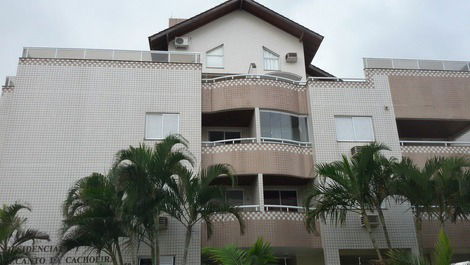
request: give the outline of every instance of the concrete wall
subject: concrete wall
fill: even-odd
[[[190,149],[199,161],[201,148],[201,79],[200,64],[168,64],[114,61],[35,59],[20,59],[14,92],[1,99],[0,111],[2,118],[0,131],[3,140],[0,144],[0,204],[11,203],[19,201],[28,203],[32,208],[32,213],[28,214],[29,220],[28,225],[50,234],[53,241],[39,244],[53,245],[57,242],[59,229],[61,225],[61,206],[67,191],[75,181],[94,172],[103,173],[109,169],[115,154],[118,150],[143,142],[144,135],[145,112],[167,112],[180,113],[180,132],[190,143]],[[176,255],[176,265],[181,263],[183,249],[182,244],[185,232],[181,225],[171,220],[168,229],[161,234],[161,255]],[[189,263],[200,264],[200,246],[199,227],[196,227],[191,245]],[[141,255],[149,255],[143,249]],[[126,259],[130,262],[130,255],[126,255]]]
[[[183,50],[193,52],[201,52],[201,57],[203,64],[203,72],[210,73],[221,73],[244,74],[248,73],[250,63],[255,63],[257,67],[257,74],[264,74],[263,53],[263,46],[280,55],[280,70],[297,74],[305,78],[305,68],[303,48],[302,42],[297,38],[248,13],[244,11],[234,11],[191,32],[184,35],[190,38],[189,47],[186,49],[176,49],[171,41],[168,48],[170,50]],[[224,69],[208,68],[205,67],[205,53],[210,50],[223,44],[224,46]],[[285,63],[285,55],[289,52],[296,52],[299,60],[295,63]]]
[[[373,127],[376,141],[386,144],[391,148],[391,152],[385,152],[385,155],[401,158],[401,154],[392,100],[388,85],[388,80],[386,76],[370,72],[368,81],[361,82],[326,82],[316,81],[309,84],[309,95],[313,128],[313,139],[316,163],[323,162],[332,162],[340,159],[342,154],[350,155],[350,147],[366,144],[359,142],[340,142],[336,140],[335,115],[356,116],[371,116],[373,121]],[[325,264],[340,265],[339,249],[372,249],[366,230],[360,226],[360,216],[351,212],[343,226],[337,226],[329,222],[321,224],[321,235],[325,258]],[[393,205],[386,205],[385,215],[393,247],[406,248],[417,250],[416,236],[412,217],[406,205]],[[385,247],[385,240],[381,229],[375,229],[374,234],[380,247]]]

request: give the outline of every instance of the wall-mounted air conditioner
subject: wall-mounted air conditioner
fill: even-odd
[[[174,44],[176,48],[187,48],[189,45],[189,37],[176,37],[174,41]]]
[[[378,226],[379,226],[380,222],[379,221],[379,216],[374,214],[370,214],[368,215],[367,216],[368,220],[371,227],[374,228]],[[364,217],[361,216],[361,226],[364,227],[365,227],[365,222]]]
[[[159,217],[159,229],[162,230],[167,230],[168,228],[168,217]]]
[[[286,57],[286,62],[289,63],[296,63],[297,61],[297,53],[291,52],[292,53],[287,53],[285,59]]]

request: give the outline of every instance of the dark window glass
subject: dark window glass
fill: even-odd
[[[209,141],[215,141],[224,140],[224,132],[222,131],[209,131]]]
[[[243,200],[244,196],[243,195],[243,191],[237,190],[229,190],[231,191],[226,191],[226,194],[225,192],[227,202],[233,206],[243,205]]]
[[[264,191],[264,204],[267,205],[280,205],[280,196],[279,191],[273,191],[268,190]]]
[[[300,117],[284,113],[271,112],[267,111],[260,111],[261,129],[261,133],[262,137],[275,138],[287,140],[303,141],[307,142],[308,140],[307,117]]]
[[[149,258],[140,258],[139,261],[139,265],[150,265],[152,264],[152,260]]]
[[[293,206],[297,206],[297,196],[296,191],[280,191],[281,203],[281,205]]]
[[[239,132],[225,132],[225,139],[237,139],[241,138],[241,133]]]

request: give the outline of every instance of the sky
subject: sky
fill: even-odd
[[[470,61],[470,0],[294,0],[259,0],[260,3],[324,36],[324,39],[313,61],[315,65],[339,77],[363,77],[363,69],[362,58],[367,57],[454,60]],[[0,0],[0,34],[2,38],[0,42],[0,83],[8,75],[15,75],[18,59],[21,55],[23,47],[60,47],[149,50],[147,37],[168,27],[168,17],[181,18],[188,18],[223,2],[219,0],[126,0]]]

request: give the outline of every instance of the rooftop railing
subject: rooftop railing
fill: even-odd
[[[125,50],[97,49],[64,48],[52,48],[30,47],[23,48],[23,57],[28,58],[44,58],[67,59],[79,59],[102,60],[138,61],[143,62],[179,63],[200,63],[200,54],[193,52],[159,51],[147,51]]]
[[[305,208],[300,206],[279,205],[265,205],[262,207],[259,205],[238,205],[240,206],[235,206],[235,208],[239,208],[243,211],[259,211],[262,209],[265,211],[273,211],[292,212],[305,212]]]
[[[470,62],[466,61],[456,61],[434,60],[403,59],[376,58],[364,58],[363,61],[365,69],[366,68],[397,69],[408,69],[431,70],[457,71],[470,72]]]
[[[404,141],[400,141],[400,145],[403,146],[413,146],[420,145],[425,146],[423,145],[442,146],[470,146],[470,141],[429,141],[409,140],[402,140]]]
[[[364,78],[349,78],[331,77],[309,77],[308,81],[326,81],[345,82],[367,82],[368,80]]]

